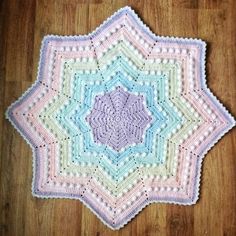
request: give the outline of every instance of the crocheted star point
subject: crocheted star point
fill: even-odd
[[[228,131],[235,125],[235,120],[207,88],[205,78],[205,44],[202,40],[165,37],[154,35],[128,6],[117,12],[93,32],[84,36],[46,36],[42,43],[38,75],[37,81],[23,96],[9,107],[6,115],[14,126],[31,146],[34,155],[32,191],[35,196],[46,198],[64,198],[79,199],[87,206],[107,225],[113,229],[120,229],[147,205],[153,202],[163,202],[188,205],[196,202],[198,198],[202,160],[209,149]]]

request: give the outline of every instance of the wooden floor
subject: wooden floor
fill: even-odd
[[[198,37],[208,42],[207,68],[208,84],[214,93],[235,117],[236,110],[236,0],[195,0],[121,1],[37,0],[0,0],[0,108],[1,112],[0,126],[1,136],[0,143],[1,147],[0,170],[0,211],[1,215],[0,228],[0,235],[27,235],[31,236],[62,235],[86,235],[90,236],[125,235],[151,235],[170,236],[175,235],[200,236],[205,235],[216,236],[220,235],[229,236],[236,236],[236,128],[227,134],[207,155],[204,162],[202,175],[200,199],[196,205],[187,207],[164,204],[153,204],[144,209],[133,221],[119,231],[113,231],[104,226],[95,215],[77,200],[44,200],[33,198],[31,194],[32,168],[32,152],[26,143],[4,117],[4,113],[8,105],[18,98],[22,93],[36,78],[40,41],[45,34],[59,34],[64,35],[85,34],[93,30],[117,9],[126,5],[130,5],[156,34],[186,37]]]

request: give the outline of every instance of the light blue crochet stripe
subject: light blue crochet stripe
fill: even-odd
[[[84,108],[79,111],[76,115],[75,119],[76,123],[85,133],[85,137],[88,136],[88,130],[90,130],[87,122],[85,122],[85,115],[88,109],[92,109],[91,93],[95,91],[96,95],[104,91],[105,87],[109,90],[112,90],[113,87],[117,85],[122,84],[124,87],[127,82],[129,84],[128,91],[131,87],[133,92],[145,91],[149,91],[151,94],[151,98],[153,95],[153,93],[149,86],[136,85],[129,81],[125,79],[125,78],[120,72],[112,79],[112,83],[107,83],[103,85],[98,85],[88,86],[85,92],[86,102]],[[133,147],[128,148],[121,154],[114,151],[104,145],[99,146],[99,148],[103,146],[103,152],[107,153],[109,160],[111,156],[112,157],[111,161],[118,162],[116,161],[121,161],[123,157],[129,155],[133,152],[148,152],[150,148],[150,143],[153,140],[147,139],[147,135],[145,138],[148,142],[146,143],[147,145],[140,144]],[[150,104],[149,110],[151,111],[155,119],[152,125],[147,131],[147,133],[151,133],[160,126],[164,122],[164,118],[157,110],[151,100],[149,96],[147,96],[147,103]],[[97,144],[94,143],[94,145],[88,146],[92,142],[87,142],[87,138],[85,138],[85,146],[87,146],[88,150],[96,152],[100,150],[96,148]],[[83,129],[86,127],[87,125],[87,129]]]
[[[161,125],[152,126],[151,132],[146,132],[145,145],[138,145],[132,148],[127,148],[123,153],[119,154],[104,145],[96,145],[91,138],[91,130],[87,123],[84,119],[86,112],[92,108],[92,91],[98,94],[104,92],[104,90],[110,89],[119,83],[120,83],[130,91],[135,92],[143,92],[147,94],[147,104],[151,112],[154,113],[160,114],[156,109],[153,103],[153,90],[148,86],[138,86],[126,79],[124,75],[119,71],[123,71],[135,78],[137,78],[140,73],[139,81],[146,81],[150,79],[158,83],[158,91],[163,91],[164,87],[164,80],[163,76],[144,75],[143,72],[134,71],[121,56],[120,58],[108,67],[106,71],[102,71],[106,78],[110,77],[111,73],[117,70],[116,79],[109,80],[105,85],[97,86],[98,85],[88,86],[84,97],[86,97],[84,106],[79,107],[77,115],[72,117],[68,109],[60,114],[61,117],[66,117],[67,119],[61,120],[59,121],[71,131],[69,132],[76,134],[75,127],[71,126],[71,119],[69,119],[68,114],[79,128],[84,132],[84,145],[87,149],[83,151],[92,151],[104,153],[105,152],[110,160],[114,163],[122,161],[126,157],[133,154],[133,149],[138,153],[143,152],[147,153],[149,150],[143,147],[150,147],[150,143],[153,139],[153,130],[158,128]],[[178,125],[180,121],[177,113],[171,109],[165,94],[160,94],[160,98],[163,98],[164,104],[161,108],[166,111],[169,116],[178,117],[173,123],[173,118],[166,123],[167,127],[161,131],[160,135],[163,136]],[[138,163],[163,163],[165,160],[165,155],[163,155],[163,144],[166,140],[159,137],[158,140],[158,157],[139,158],[137,159]],[[82,83],[81,81],[85,81],[89,76],[82,74],[75,76],[74,85],[74,98],[79,99],[80,96],[78,92]],[[88,161],[88,157],[81,156],[78,159],[79,145],[73,145],[74,147],[72,151],[74,160],[79,163]],[[109,162],[104,162],[103,164],[105,169],[109,170],[113,169],[114,170],[113,174],[117,173],[117,171]],[[89,158],[92,163],[97,164],[97,158]],[[91,77],[97,80],[99,76],[96,74]],[[76,101],[71,104],[76,106]],[[128,161],[134,164],[132,159]],[[124,175],[126,171],[122,171]],[[71,111],[75,108],[73,107],[70,111]],[[122,79],[119,77],[122,76]],[[163,121],[164,117],[162,117]]]
[[[83,153],[83,151],[93,151],[101,153],[105,152],[107,156],[114,164],[121,161],[128,156],[133,154],[134,150],[139,153],[142,152],[148,153],[153,137],[153,130],[157,129],[160,124],[155,126],[153,124],[151,132],[147,132],[144,145],[138,145],[133,148],[128,148],[123,152],[119,154],[104,145],[98,145],[94,143],[91,134],[91,129],[85,121],[85,113],[92,108],[92,102],[91,98],[96,95],[119,84],[120,83],[130,91],[137,92],[146,93],[147,99],[147,104],[150,110],[154,114],[160,114],[153,105],[153,91],[150,86],[138,86],[126,79],[124,75],[119,71],[123,71],[135,78],[139,76],[139,80],[144,81],[151,80],[155,81],[158,87],[158,91],[164,91],[164,81],[168,78],[161,76],[146,75],[140,71],[138,72],[133,70],[126,62],[127,61],[121,57],[110,66],[110,70],[102,71],[105,75],[106,71],[112,72],[117,71],[116,78],[109,80],[105,85],[97,86],[98,85],[88,86],[86,90],[84,104],[83,106],[79,105],[74,99],[69,104],[64,106],[64,109],[61,109],[58,115],[60,124],[67,129],[69,134],[73,136],[78,134],[78,127],[83,133],[85,150],[80,150],[78,139],[77,137],[73,137],[72,140],[74,144],[72,144],[72,160],[77,163],[85,162],[89,161],[94,164],[98,164],[97,162],[98,158],[94,158],[85,157],[78,153]],[[168,115],[168,117],[177,118],[175,119],[169,119],[164,130],[163,128],[157,138],[158,152],[157,156],[153,157],[150,155],[146,158],[137,158],[137,162],[142,164],[161,163],[165,162],[165,156],[163,152],[163,145],[166,140],[167,139],[159,137],[167,134],[181,122],[176,112],[169,107],[168,97],[161,93],[158,98],[163,100],[162,108]],[[78,93],[83,83],[81,81],[87,81],[88,75],[84,74],[75,76],[74,82],[73,98],[78,99],[82,95]],[[117,169],[107,161],[102,164],[106,170],[112,170],[113,174],[117,173]],[[99,76],[98,74],[92,75],[92,80],[97,80]],[[77,110],[77,115],[75,116],[71,113],[75,110]],[[127,162],[132,162],[134,166],[134,163],[132,159]],[[106,77],[109,78],[110,74],[106,74]],[[77,126],[73,125],[73,121]],[[124,174],[125,170],[121,172]],[[95,90],[95,95],[93,94]],[[164,117],[162,117],[163,121]]]

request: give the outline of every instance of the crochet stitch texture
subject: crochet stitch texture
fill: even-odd
[[[148,125],[151,120],[151,116],[148,116],[143,105],[143,96],[137,96],[127,92],[125,92],[122,88],[118,87],[114,90],[116,91],[109,92],[104,95],[99,97],[96,95],[94,107],[90,115],[86,117],[89,123],[93,130],[94,138],[94,142],[99,142],[106,145],[111,146],[115,151],[119,151],[123,148],[129,144],[136,144],[142,142],[142,135],[146,126]]]
[[[33,149],[33,173],[32,192],[34,196],[45,198],[64,198],[79,199],[87,206],[108,226],[113,229],[121,228],[149,203],[162,202],[188,205],[196,203],[198,198],[202,159],[207,151],[229,130],[236,124],[234,119],[206,86],[205,75],[205,56],[206,44],[202,40],[155,36],[142,22],[130,7],[124,7],[118,11],[93,32],[84,36],[64,36],[48,35],[43,38],[37,80],[7,111],[7,117]]]

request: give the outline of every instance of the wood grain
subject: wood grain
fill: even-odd
[[[195,236],[208,235],[216,236],[220,235],[229,236],[236,236],[236,128],[228,134],[206,155],[202,171],[200,199],[196,205],[187,207],[167,204],[152,204],[145,208],[135,219],[122,229],[118,231],[112,231],[102,224],[95,215],[77,200],[45,200],[33,198],[31,194],[32,168],[32,152],[27,144],[5,118],[4,114],[7,107],[25,91],[36,78],[40,44],[42,37],[46,34],[60,34],[64,35],[85,34],[94,29],[115,11],[126,4],[132,6],[142,19],[156,34],[186,37],[198,37],[208,42],[207,65],[207,78],[209,87],[222,102],[232,114],[236,115],[236,11],[236,1],[232,0],[166,0],[150,1],[146,0],[134,1],[110,1],[96,0],[92,1],[66,0],[0,0],[0,109],[1,113],[0,124],[1,135],[0,140],[1,149],[0,166],[0,211],[1,215],[0,228],[0,235],[27,235],[31,236],[44,235],[86,235],[90,236],[125,235],[158,235],[165,236],[180,235]]]

